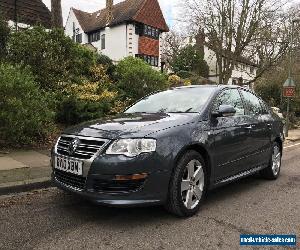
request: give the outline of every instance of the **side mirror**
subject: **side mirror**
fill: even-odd
[[[217,112],[213,112],[212,115],[214,117],[230,117],[235,115],[236,113],[236,111],[234,107],[230,105],[220,105],[218,110]]]

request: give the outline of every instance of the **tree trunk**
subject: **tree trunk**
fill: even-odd
[[[62,7],[61,9],[61,0],[51,0],[51,7],[52,23],[52,27],[55,28],[63,28]]]

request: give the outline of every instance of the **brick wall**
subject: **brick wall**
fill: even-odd
[[[159,56],[159,40],[156,40],[148,37],[142,36],[140,36],[139,39],[139,54],[149,55],[154,56]]]

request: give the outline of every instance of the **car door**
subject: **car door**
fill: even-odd
[[[252,143],[250,145],[250,155],[249,162],[252,168],[267,164],[269,161],[271,146],[271,124],[269,120],[269,114],[262,104],[262,101],[255,95],[249,91],[241,90],[241,92],[246,108],[246,113],[251,121],[250,127],[251,126],[250,134]]]
[[[228,117],[216,117],[218,118],[211,117],[211,132],[213,137],[212,158],[214,162],[215,170],[214,168],[214,173],[215,182],[243,171],[243,167],[246,163],[241,161],[249,154],[249,130],[246,128],[249,122],[249,118],[245,113],[245,107],[239,92],[238,89],[230,88],[222,91],[215,99],[212,106],[212,112],[216,111],[220,105],[230,105],[234,107],[236,111],[235,115]]]

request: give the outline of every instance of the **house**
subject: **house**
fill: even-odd
[[[241,56],[239,56],[236,60],[236,62],[234,68],[233,68],[231,77],[228,82],[228,84],[239,85],[248,85],[249,82],[252,82],[255,78],[258,67],[257,63],[253,62],[249,59],[245,57]],[[209,80],[216,82],[219,82],[217,57],[215,51],[211,48],[205,44],[204,49],[204,59],[207,63],[209,67]],[[222,57],[225,58],[225,56]]]
[[[69,13],[65,28],[65,34],[70,37],[76,42],[83,44],[87,44],[94,47],[97,51],[111,58],[116,63],[125,57],[130,56],[138,57],[143,59],[154,67],[161,67],[161,34],[169,30],[159,4],[157,0],[126,0],[114,5],[112,0],[106,0],[106,8],[97,11],[93,13],[88,13],[72,8]]]
[[[41,25],[48,29],[51,28],[51,13],[45,5],[42,0],[0,0],[0,18],[8,22],[9,26],[14,27],[18,30],[19,29],[23,29],[28,28],[35,25]]]
[[[233,69],[232,74],[227,84],[240,85],[247,85],[255,79],[257,72],[258,68],[258,64],[243,56],[239,56],[239,57],[235,59],[235,65]],[[219,83],[219,68],[217,60],[217,55],[213,48],[205,41],[205,37],[200,34],[195,38],[191,37],[187,38],[185,44],[189,44],[200,47],[204,54],[204,59],[207,63],[209,67],[209,74],[208,79],[214,82]],[[228,58],[228,55],[222,55],[223,59]]]

